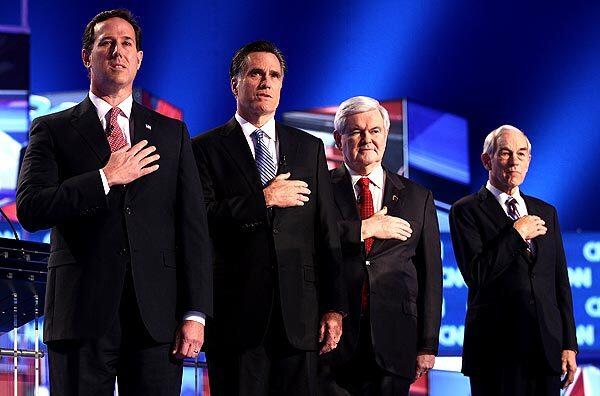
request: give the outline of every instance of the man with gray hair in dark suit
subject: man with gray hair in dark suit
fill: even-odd
[[[462,373],[470,377],[472,395],[477,396],[558,396],[561,385],[560,374],[564,375],[563,388],[573,382],[576,366],[577,344],[570,287],[565,256],[556,209],[544,201],[524,194],[519,188],[525,179],[531,160],[531,143],[522,131],[510,125],[504,125],[487,134],[480,159],[488,173],[488,181],[478,192],[461,199],[454,204],[450,212],[450,225],[454,250],[457,262],[469,290],[464,340]]]

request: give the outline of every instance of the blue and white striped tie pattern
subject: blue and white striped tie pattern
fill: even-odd
[[[251,134],[255,142],[255,159],[259,173],[262,185],[265,186],[276,176],[276,167],[272,156],[268,149],[264,139],[264,131],[258,129]]]

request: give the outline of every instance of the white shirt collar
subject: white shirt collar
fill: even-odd
[[[379,166],[374,169],[370,174],[366,176],[374,186],[382,190],[383,190],[384,186],[384,172],[383,168],[380,163]],[[357,173],[350,168],[344,163],[344,165],[351,176],[352,186],[354,187],[360,178],[365,177]]]
[[[104,100],[97,96],[90,90],[88,94],[90,99],[96,108],[98,116],[101,120],[105,118],[107,113],[113,106],[108,103]],[[127,97],[118,106],[125,115],[125,117],[129,119],[131,115],[133,100],[132,94]]]
[[[499,203],[504,207],[505,207],[507,199],[511,197],[515,198],[519,206],[526,207],[524,200],[522,197],[518,185],[515,189],[515,192],[511,195],[508,194],[500,190],[491,184],[489,179],[486,184],[486,188],[491,192]]]
[[[258,129],[260,129],[264,132],[267,137],[274,141],[276,141],[275,121],[274,118],[269,119],[262,127],[258,128],[245,119],[236,112],[235,117],[236,121],[239,123],[245,136],[248,137],[255,131]]]

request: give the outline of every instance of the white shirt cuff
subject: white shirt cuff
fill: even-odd
[[[206,320],[206,316],[204,313],[196,311],[187,311],[183,317],[183,320],[190,320],[201,323],[203,325],[205,325]]]
[[[102,169],[99,170],[103,186],[105,195],[109,195],[108,194],[110,190],[107,179]]]

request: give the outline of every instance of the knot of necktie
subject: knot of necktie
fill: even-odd
[[[370,184],[370,182],[369,178],[365,177],[361,177],[357,182],[362,191],[364,191],[364,189],[368,189]]]
[[[521,216],[518,209],[518,204],[517,200],[513,197],[509,197],[505,202],[505,203],[507,207],[507,212],[510,217],[514,220],[518,220]]]
[[[252,134],[257,140],[262,141],[264,137],[264,132],[260,129],[256,129]]]

